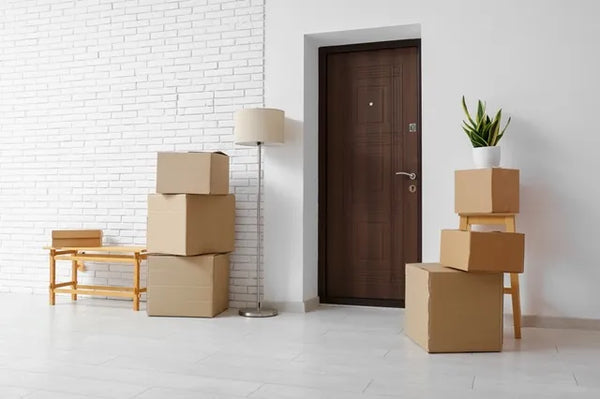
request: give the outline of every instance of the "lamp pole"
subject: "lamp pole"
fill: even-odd
[[[246,317],[271,317],[277,315],[277,309],[266,309],[262,308],[260,295],[261,291],[260,276],[260,270],[262,242],[261,215],[261,200],[262,178],[262,147],[263,143],[257,140],[256,144],[258,148],[258,155],[257,204],[257,246],[256,251],[257,255],[256,262],[256,308],[247,308],[239,310],[239,315]]]
[[[257,267],[256,275],[257,283],[257,297],[256,302],[259,313],[261,309],[261,301],[260,294],[261,290],[260,277],[260,270],[262,246],[261,210],[261,202],[262,180],[262,143],[257,141],[258,153],[258,174],[257,185],[258,183],[257,192],[257,251],[256,249],[257,257],[256,261]]]
[[[234,139],[236,144],[250,146],[258,146],[258,169],[256,207],[256,235],[256,307],[240,309],[239,312],[240,316],[258,318],[271,317],[278,314],[277,309],[264,308],[261,303],[261,288],[260,269],[262,250],[261,198],[262,190],[262,147],[266,145],[271,145],[282,144],[284,140],[284,126],[285,116],[284,111],[273,108],[247,108],[236,111],[234,118]]]

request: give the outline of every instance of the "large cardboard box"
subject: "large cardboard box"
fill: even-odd
[[[155,253],[188,256],[215,253],[226,253],[234,250],[234,239],[235,199],[233,195],[189,195],[185,194],[177,195],[150,194],[148,198],[147,245],[148,253]]]
[[[211,254],[191,257],[148,255],[147,313],[151,316],[206,317],[212,317],[222,312],[228,308],[229,294],[229,254]]]
[[[52,233],[52,248],[78,247],[97,247],[102,246],[102,230],[54,230]]]
[[[219,152],[159,152],[157,160],[156,192],[166,194],[229,194],[229,158],[226,154]]]
[[[455,171],[455,212],[460,214],[473,213],[519,213],[519,170],[515,169],[492,168],[490,169],[484,169],[462,170]]]
[[[507,232],[487,232],[452,230],[442,230],[441,235],[440,261],[442,265],[470,272],[493,272],[522,273],[524,269],[524,244],[525,238],[524,234]]]
[[[408,336],[430,353],[439,352],[478,352],[501,351],[503,338],[503,275],[499,273],[468,273],[434,264],[406,264],[405,332]]]

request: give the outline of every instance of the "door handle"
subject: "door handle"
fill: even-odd
[[[408,176],[410,180],[415,180],[417,176],[416,177],[416,173],[412,172],[407,172],[401,171],[394,174],[399,175],[403,175]]]

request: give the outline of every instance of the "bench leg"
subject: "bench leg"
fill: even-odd
[[[73,289],[77,290],[78,272],[78,262],[76,261],[72,261],[72,273]],[[71,294],[71,299],[74,301],[78,300],[77,299],[77,294],[72,293],[74,294]]]
[[[139,311],[140,293],[140,261],[139,254],[135,253],[134,274],[134,284],[133,311]]]
[[[55,250],[51,250],[49,257],[49,271],[50,275],[49,278],[49,303],[51,306],[55,305],[55,290],[54,292],[56,281],[56,267],[55,254]]]

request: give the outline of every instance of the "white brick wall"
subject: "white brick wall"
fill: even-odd
[[[49,243],[51,229],[59,228],[98,228],[104,230],[106,243],[145,245],[147,194],[155,190],[156,151],[169,150],[221,150],[231,155],[231,184],[237,200],[237,238],[231,273],[231,306],[244,306],[253,303],[255,290],[256,149],[233,146],[233,111],[242,107],[263,105],[263,52],[264,0],[14,0],[0,2],[0,292],[46,293],[48,284],[47,254],[40,248]],[[91,264],[80,280],[103,284],[131,285],[131,275],[129,266]],[[58,274],[66,277],[68,264]]]

